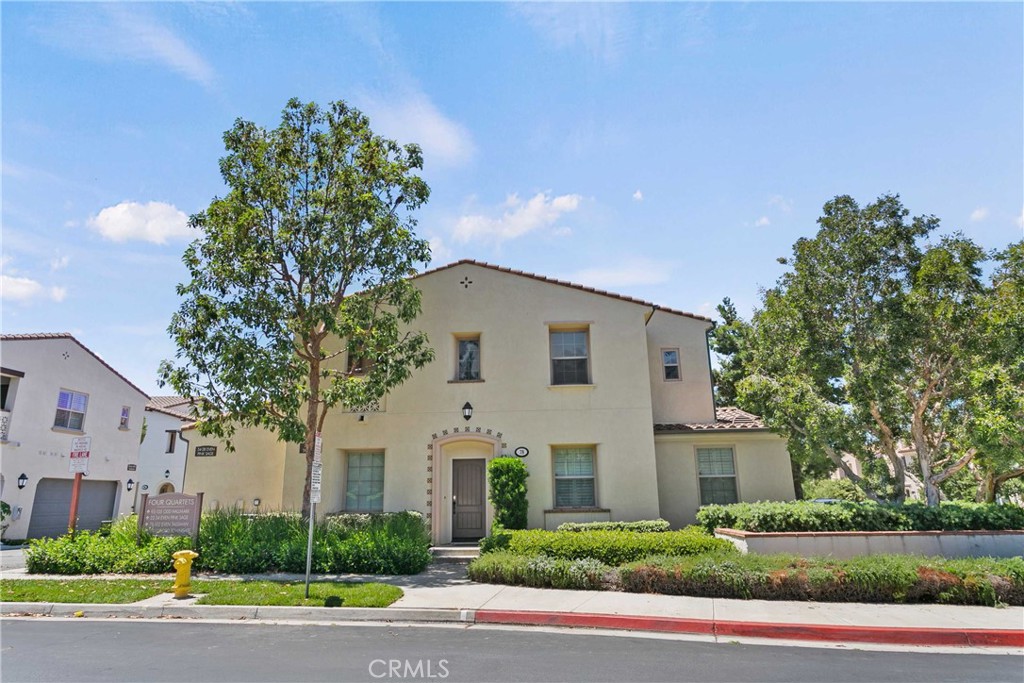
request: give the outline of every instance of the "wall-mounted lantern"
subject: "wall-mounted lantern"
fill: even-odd
[[[165,479],[169,479],[171,475],[171,473],[169,469],[166,469],[164,473],[164,477]]]
[[[469,421],[473,414],[473,406],[467,401],[462,408],[462,414],[465,420]]]
[[[23,473],[17,478],[17,484],[19,489],[24,489],[27,483],[28,479],[27,474]]]
[[[132,479],[128,479],[126,483],[126,489],[129,493],[133,490],[135,483]]]

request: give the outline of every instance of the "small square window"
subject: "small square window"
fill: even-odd
[[[130,406],[123,406],[121,410],[121,414],[120,418],[119,427],[121,429],[129,429]]]
[[[679,352],[678,349],[662,349],[662,355],[664,378],[667,381],[680,380]]]
[[[551,381],[553,385],[571,385],[590,384],[588,342],[588,331],[584,329],[568,331],[554,330],[550,332],[550,347],[552,372]]]
[[[476,381],[481,379],[481,348],[479,336],[457,338],[457,356],[456,381]]]
[[[84,429],[84,420],[88,403],[88,395],[68,390],[60,390],[54,423],[54,427],[80,431]]]

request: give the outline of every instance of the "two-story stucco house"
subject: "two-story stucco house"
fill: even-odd
[[[182,428],[192,423],[191,405],[186,399],[176,396],[155,396],[150,398],[145,407],[146,433],[139,450],[137,497],[144,493],[151,495],[179,492],[183,489],[185,464],[188,445],[187,436],[182,433]]]
[[[692,523],[701,503],[793,498],[794,492],[786,441],[768,432],[756,417],[734,409],[714,410],[707,336],[711,320],[623,296],[474,261],[462,261],[414,276],[424,307],[414,326],[427,333],[437,358],[388,395],[376,411],[329,414],[323,432],[322,512],[419,510],[429,518],[435,543],[482,537],[489,532],[494,513],[487,501],[486,462],[499,455],[522,456],[529,472],[529,526],[549,529],[567,521],[666,519],[678,526]],[[207,505],[268,509],[300,508],[306,463],[297,445],[280,443],[268,432],[247,430],[235,436],[233,453],[192,431],[185,480],[186,492],[204,491]]]
[[[9,538],[32,538],[61,535],[68,529],[73,476],[69,471],[69,457],[74,437],[91,437],[88,474],[82,479],[76,528],[96,530],[102,522],[132,512],[143,414],[148,396],[70,334],[0,335],[2,429],[0,433],[0,477],[3,500],[12,506],[12,521],[5,535]]]

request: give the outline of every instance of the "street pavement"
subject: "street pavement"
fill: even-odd
[[[389,608],[239,607],[195,605],[195,599],[178,601],[168,593],[129,605],[76,605],[41,603],[3,603],[3,613],[69,616],[81,610],[87,616],[105,616],[292,621],[374,621],[574,627],[707,635],[725,642],[734,638],[821,642],[995,648],[1001,651],[1024,652],[1024,607],[992,607],[941,605],[906,605],[739,600],[599,591],[552,590],[470,582],[461,563],[436,563],[420,574],[411,576],[317,575],[314,580],[374,580],[400,586],[405,595]],[[304,575],[283,573],[232,577],[197,575],[196,579],[259,579],[303,581]],[[31,578],[23,567],[4,549],[3,578]],[[154,577],[172,581],[171,574]]]

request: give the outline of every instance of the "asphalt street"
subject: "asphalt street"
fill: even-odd
[[[1024,657],[1012,655],[944,654],[921,652],[867,652],[854,649],[719,644],[676,639],[602,635],[586,631],[543,631],[509,630],[491,627],[426,626],[249,624],[176,621],[26,619],[5,619],[0,626],[3,683],[46,681],[197,681],[437,681],[615,681],[620,683],[668,681],[721,682],[754,681],[913,682],[975,681],[1020,683],[1024,678]]]

